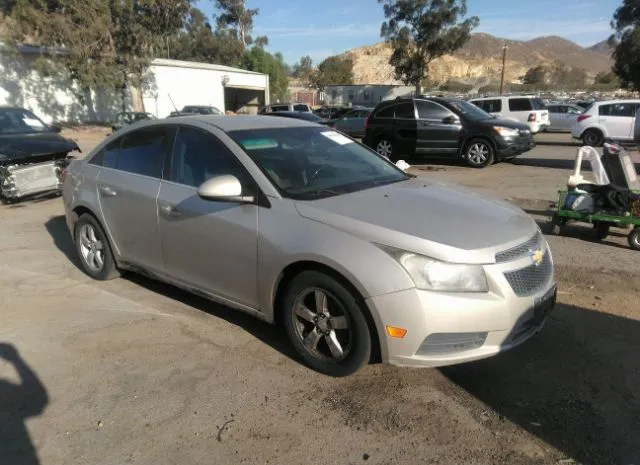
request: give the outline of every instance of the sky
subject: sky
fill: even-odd
[[[255,18],[253,35],[267,35],[270,43],[267,49],[273,53],[280,51],[288,64],[295,64],[303,55],[310,55],[316,64],[326,57],[341,53],[351,48],[380,42],[380,27],[384,19],[382,7],[377,0],[247,0],[248,8],[259,8],[259,15]],[[610,20],[622,0],[467,0],[468,14],[480,17],[480,24],[476,32],[484,32],[500,37],[518,40],[526,40],[541,36],[558,35],[587,47],[607,38],[611,33]],[[214,13],[213,0],[198,0],[197,6],[211,17]]]

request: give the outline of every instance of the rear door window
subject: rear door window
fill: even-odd
[[[415,110],[414,106],[412,102],[405,102],[407,103],[402,103],[396,106],[395,111],[395,119],[415,119]]]
[[[309,111],[309,107],[305,104],[297,104],[299,105],[294,105],[293,109],[295,110],[293,111],[307,112]]]
[[[289,107],[285,105],[275,105],[277,106],[272,106],[271,109],[273,112],[284,111],[289,111]]]
[[[124,136],[122,140],[122,144],[117,158],[116,169],[130,173],[156,178],[161,178],[164,164],[164,159],[170,149],[171,135],[172,129],[165,127],[154,127],[135,131]]]
[[[453,115],[451,111],[434,102],[417,100],[416,105],[418,111],[418,115],[420,119],[435,120],[442,121],[445,117]]]
[[[491,100],[486,100],[473,102],[474,104],[482,109],[488,113],[498,113],[502,111],[502,99],[489,99]]]
[[[619,103],[617,104],[613,104],[601,105],[599,108],[599,116],[624,117],[635,117],[635,105],[630,103]]]
[[[533,106],[532,99],[526,98],[514,98],[509,100],[509,110],[514,112],[519,111],[530,111],[534,109]]]

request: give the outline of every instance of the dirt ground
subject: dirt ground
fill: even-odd
[[[133,275],[110,282],[93,282],[79,270],[58,197],[0,207],[0,296],[3,308],[0,323],[0,463],[83,464],[340,464],[541,464],[627,465],[640,463],[640,252],[630,251],[620,230],[601,243],[593,241],[590,230],[576,225],[562,237],[548,237],[557,266],[560,303],[540,334],[521,347],[488,360],[442,369],[406,369],[374,364],[346,379],[325,378],[300,364],[279,329],[170,287]],[[481,171],[440,163],[414,166],[413,173],[454,181],[513,201],[545,224],[556,189],[566,182],[575,152],[566,135],[542,136],[539,147],[514,163],[502,163]],[[81,146],[90,147],[100,135],[89,137],[80,133]]]

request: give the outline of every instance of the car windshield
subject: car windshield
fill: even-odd
[[[455,109],[467,119],[476,121],[490,119],[496,118],[494,116],[486,112],[477,106],[471,103],[467,102],[463,100],[451,100],[447,102]]]
[[[286,197],[303,200],[310,200],[332,196],[403,181],[411,177],[390,162],[363,146],[338,132],[320,127],[292,127],[255,130],[231,131],[229,136],[236,141]]]
[[[18,134],[33,133],[50,132],[51,130],[46,124],[30,111],[24,109],[14,108],[5,108],[0,110],[0,134]]]

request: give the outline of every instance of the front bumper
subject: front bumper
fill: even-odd
[[[531,137],[521,137],[510,140],[504,140],[499,144],[497,152],[498,158],[503,159],[512,158],[529,151],[535,147],[535,140]]]
[[[546,314],[555,306],[556,292],[555,277],[552,270],[547,278],[532,294],[525,297],[517,296],[504,274],[523,268],[532,262],[524,258],[518,262],[485,266],[490,288],[489,293],[442,293],[412,289],[366,299],[378,327],[383,362],[399,366],[432,367],[459,364],[489,357],[523,343],[540,330],[546,321]],[[406,335],[401,339],[387,336],[385,329],[388,326],[407,329]]]

